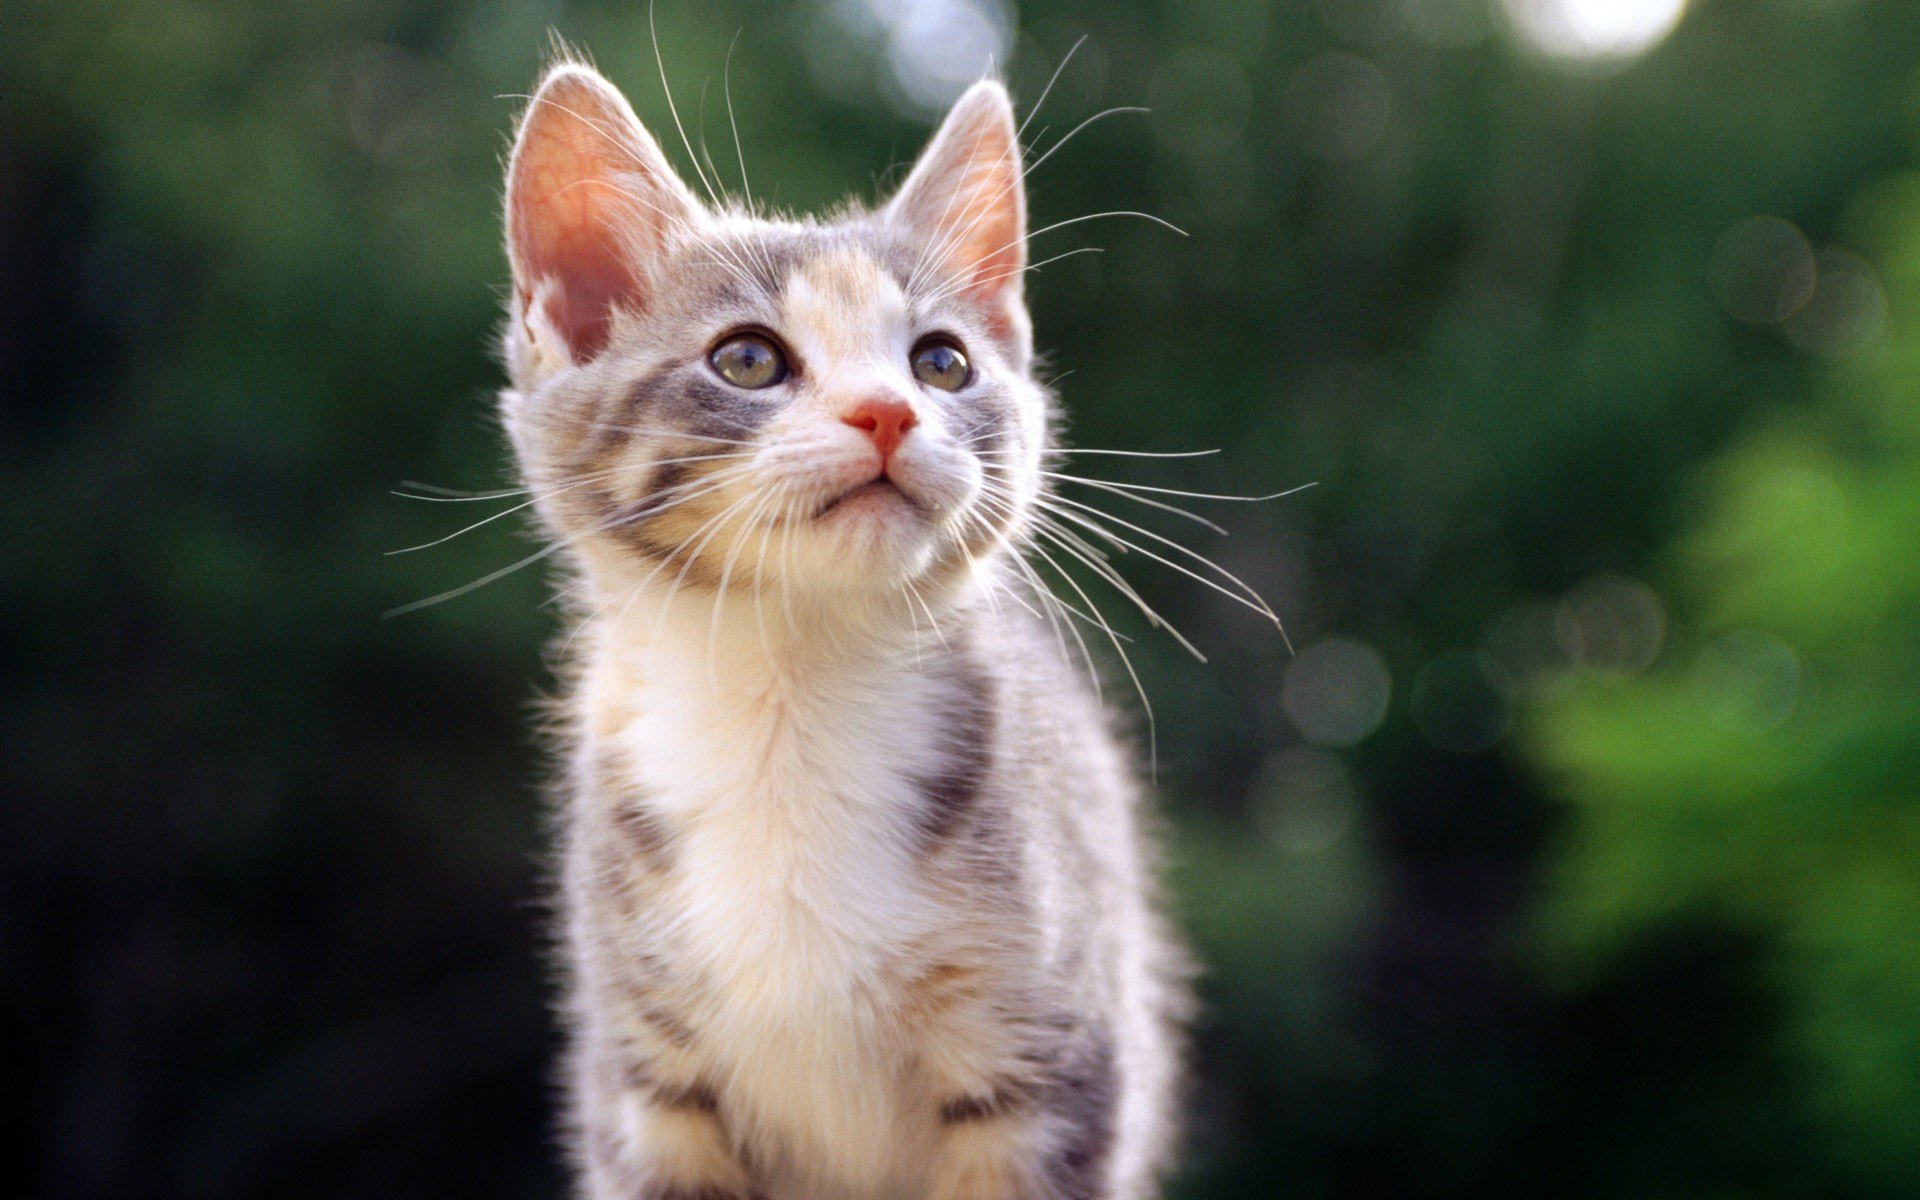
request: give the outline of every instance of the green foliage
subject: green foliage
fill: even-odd
[[[1581,677],[1540,705],[1530,745],[1574,813],[1541,915],[1544,948],[1561,972],[1591,971],[1622,944],[1681,921],[1725,921],[1760,933],[1766,949],[1756,966],[1781,1008],[1777,1050],[1794,1065],[1793,1085],[1775,1099],[1804,1113],[1857,1185],[1902,1189],[1920,1179],[1920,687],[1920,409],[1914,401],[1920,358],[1920,178],[1906,176],[1866,194],[1855,226],[1885,269],[1894,326],[1874,349],[1824,374],[1810,404],[1773,414],[1700,471],[1701,509],[1669,556],[1677,603],[1675,644],[1660,668],[1638,678]]]

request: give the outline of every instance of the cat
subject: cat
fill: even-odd
[[[572,615],[557,705],[565,1124],[579,1195],[600,1200],[1127,1200],[1155,1194],[1175,1143],[1188,958],[1161,913],[1132,755],[1038,613],[1021,566],[1056,449],[1056,398],[1033,377],[1022,153],[1006,89],[989,79],[964,92],[892,198],[818,219],[774,217],[694,195],[615,86],[570,57],[549,67],[519,124],[507,172],[505,218],[511,274],[500,412],[525,486],[570,572]]]

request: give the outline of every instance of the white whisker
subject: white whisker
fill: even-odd
[[[1016,141],[1023,137],[1028,126],[1038,114],[1067,66],[1088,39],[1088,35],[1083,34],[1070,47],[1052,73],[1026,117],[1017,128],[1015,135]]]
[[[1259,503],[1287,497],[1316,486],[1318,482],[1311,482],[1271,494],[1255,496],[1204,493],[1107,480],[1093,480],[1057,472],[1042,472],[1051,477],[1070,482],[1080,483],[1112,490],[1122,489],[1189,498],[1228,502]]]
[[[1056,498],[1080,511],[1047,506],[1047,510],[1088,530],[1113,545],[1143,555],[1199,582],[1278,625],[1279,619],[1254,590],[1229,571],[1194,551],[1151,531],[1073,501]],[[1236,593],[1184,566],[1114,533],[1099,522],[1096,517],[1112,521],[1128,529],[1161,543],[1212,570],[1240,589],[1245,594]]]
[[[655,0],[648,0],[648,27],[660,79],[671,117],[692,165],[711,201],[717,207],[720,203],[718,191],[702,169],[681,121],[666,75],[655,22]]]
[[[1143,684],[1119,637],[1102,616],[1099,623],[1122,662],[1123,667],[1132,681],[1141,704],[1148,728],[1150,777],[1157,777],[1157,725],[1151,704]],[[1076,580],[1036,542],[1031,548],[1098,614],[1099,610]]]
[[[729,46],[723,67],[723,93],[725,97],[729,124],[735,145],[745,202],[749,211],[753,211],[753,198],[730,90],[730,67],[732,57],[744,27],[738,28]]]

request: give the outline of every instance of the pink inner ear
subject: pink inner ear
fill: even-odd
[[[615,307],[644,308],[646,278],[633,252],[653,231],[644,215],[662,205],[661,189],[647,178],[649,145],[623,102],[608,84],[568,71],[554,77],[541,91],[527,115],[512,162],[508,192],[509,243],[520,303],[525,307],[539,297],[543,316],[564,341],[574,362],[585,363],[607,348]]]
[[[1010,339],[1018,332],[1022,269],[1026,262],[1023,169],[1012,112],[1003,88],[979,83],[960,99],[891,204],[891,212],[940,255],[946,274],[985,311],[997,336]]]
[[[1019,283],[1019,270],[1025,253],[1018,222],[1014,218],[1014,210],[1003,198],[985,213],[974,227],[970,236],[957,248],[953,258],[956,267],[970,276],[968,291],[983,302],[991,302]],[[997,181],[989,186],[1004,190],[1004,182]],[[992,203],[992,192],[985,199]]]
[[[587,362],[604,350],[610,338],[612,311],[617,306],[640,307],[643,279],[629,260],[626,249],[608,225],[579,216],[549,229],[528,229],[526,272],[529,279],[550,281],[544,297],[542,314],[565,341],[576,363]],[[533,300],[524,286],[520,295],[524,306]],[[545,223],[542,216],[534,216],[528,224]],[[584,182],[577,187],[595,186]]]
[[[1017,327],[1013,311],[1020,302],[1022,274],[1025,258],[1023,207],[1013,169],[997,165],[962,173],[962,199],[943,223],[953,244],[944,259],[948,270],[964,282],[961,289],[982,308],[994,336],[1003,341],[1013,341]]]

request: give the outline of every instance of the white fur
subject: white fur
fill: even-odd
[[[697,966],[729,1003],[702,1014],[702,1038],[729,1067],[725,1094],[752,1123],[744,1138],[786,1152],[785,1168],[822,1196],[881,1197],[924,1171],[927,1101],[912,1095],[891,1010],[897,988],[946,920],[940,895],[914,860],[912,817],[919,803],[907,770],[940,754],[927,680],[891,647],[769,643],[743,605],[723,615],[717,639],[705,597],[667,612],[640,603],[626,621],[616,654],[628,655],[640,685],[625,698],[638,715],[611,735],[629,753],[650,805],[674,830],[676,867],[670,902],[660,912],[681,944],[698,948]]]

